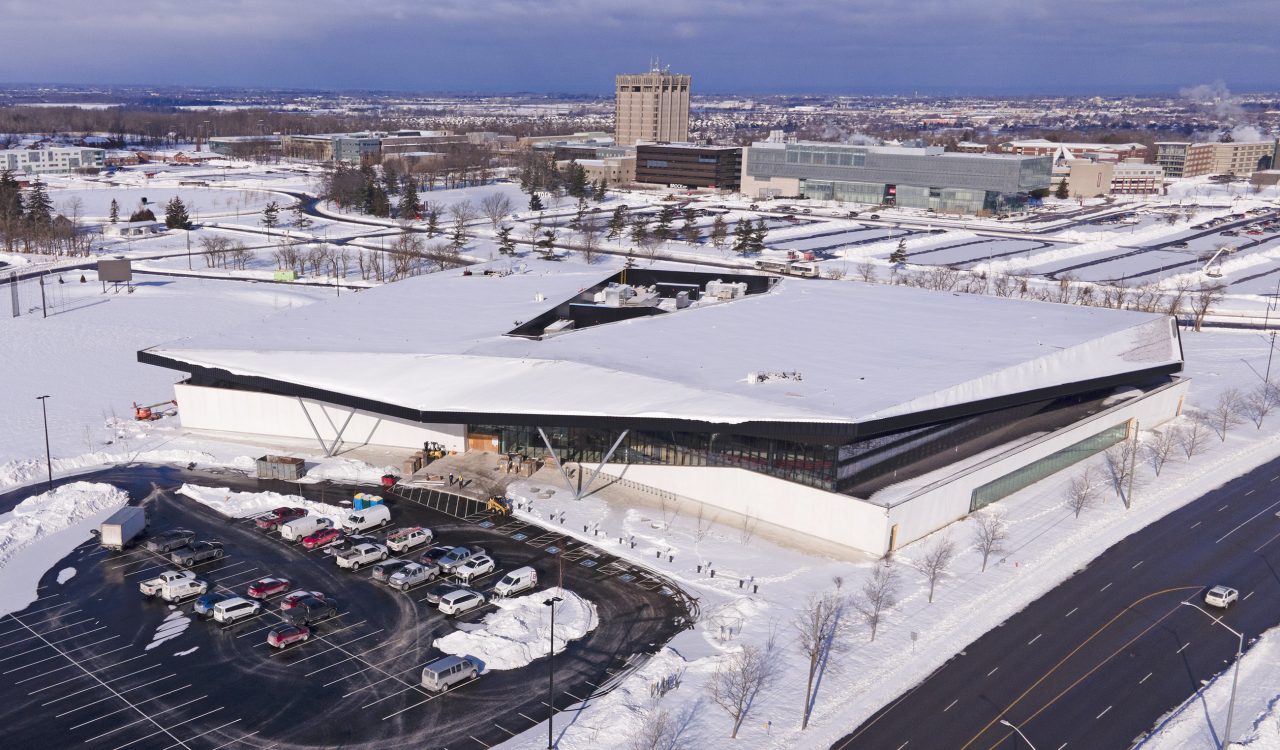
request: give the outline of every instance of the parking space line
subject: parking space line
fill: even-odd
[[[136,675],[159,667],[159,664],[155,664],[115,678],[104,680],[104,683],[110,683]],[[43,706],[47,706],[71,696],[94,689],[98,685],[91,685],[90,687],[79,690],[57,699],[41,704]],[[49,688],[42,688],[36,691],[28,692],[29,696]]]
[[[350,673],[324,684],[323,686],[327,687],[355,676],[379,665],[401,658],[404,655],[398,653],[388,658],[378,662],[376,662],[371,665],[352,673]],[[374,649],[370,649],[370,651],[383,647],[379,646]],[[364,653],[369,653],[369,651],[365,651]],[[406,670],[407,672],[412,670]],[[412,668],[416,669],[417,667]]]
[[[303,675],[308,677],[352,660],[360,659],[364,656],[387,646],[390,643],[383,643],[361,652],[357,655],[350,656],[346,658],[307,673]],[[369,635],[375,634],[371,632]],[[375,632],[381,632],[381,630]]]
[[[380,629],[352,639],[340,645],[335,644],[331,644],[329,648],[293,662],[295,664],[305,661],[333,650],[338,650],[357,641],[384,631]],[[353,659],[358,659],[359,655],[352,655],[342,661],[344,662]]]
[[[493,726],[497,727],[497,728],[511,736],[515,736],[516,732],[511,731],[493,721]]]
[[[567,691],[563,691],[563,694],[568,695],[576,701],[580,703],[584,702],[586,700],[572,693]]]
[[[416,689],[419,686],[413,685],[409,685],[409,686],[395,692],[379,698],[361,707],[362,709],[366,709],[378,703],[412,690]]]
[[[163,677],[123,690],[119,691],[118,695],[123,695],[127,693],[176,676],[176,673],[172,673]],[[112,696],[105,697],[69,710],[55,716],[55,718],[60,718],[83,709],[111,699]],[[63,699],[61,698],[41,705],[46,706]]]
[[[210,749],[211,750],[221,750],[229,745],[244,741],[245,740],[258,734],[258,730],[246,734]],[[274,742],[273,744],[268,746],[267,750],[272,747],[276,747]],[[164,749],[169,750],[169,748]]]
[[[125,707],[107,713],[68,728],[68,732],[86,726],[100,720],[128,710],[129,707]],[[183,690],[192,686],[191,683],[180,687],[138,702],[131,706],[136,707]],[[139,713],[145,714],[139,709]]]
[[[449,693],[459,688],[470,684],[474,680],[468,680],[457,684],[452,687],[438,693],[431,694],[423,700],[405,707],[397,711],[382,718],[385,721],[398,715]],[[400,691],[401,693],[406,691]]]
[[[476,738],[474,736],[468,735],[468,737],[484,747],[486,750],[491,747],[491,746]]]
[[[187,738],[188,742],[220,730],[242,721],[242,719],[238,718],[191,737]],[[179,746],[175,744],[164,748],[161,750],[171,750]]]
[[[162,732],[167,732],[178,727],[206,717],[223,710],[225,707],[221,706],[217,708],[207,712],[161,729],[122,745],[118,746],[112,750],[122,750]]]
[[[73,601],[54,605],[18,614],[10,614],[9,616],[21,623],[25,625],[21,619],[34,614],[67,606],[72,606],[76,603]],[[14,632],[17,632],[21,629],[14,629],[0,634],[3,635]]]
[[[14,682],[15,685],[20,684],[44,677],[51,673],[80,665],[72,663],[64,666],[51,669],[45,671],[40,674]],[[100,658],[116,652],[130,648],[130,644],[100,654],[96,654],[86,657],[87,659]],[[92,675],[94,671],[85,669],[86,672]],[[133,658],[142,658],[140,656]]]
[[[354,694],[382,683],[391,679],[398,679],[400,675],[414,673],[424,665],[422,664],[415,664],[414,666],[400,671],[393,674],[383,673],[389,675],[381,679],[352,690],[342,696],[344,699]]]
[[[96,622],[96,618],[92,617],[87,617],[86,619],[47,630],[42,634],[47,635],[53,632],[89,622]],[[40,636],[29,636],[0,646],[0,650],[19,643],[39,637]]]
[[[121,730],[150,719],[155,726],[160,726],[158,722],[155,722],[155,717],[174,711],[201,700],[209,696],[206,695],[166,709],[150,715],[143,713],[143,718],[128,723],[115,728],[109,731],[86,740],[85,744],[92,742],[115,733]],[[169,735],[175,739],[179,739],[175,736]],[[165,731],[162,727],[161,731]]]
[[[531,718],[521,712],[517,712],[520,716],[531,722],[531,723],[535,725],[541,723],[540,721]]]
[[[71,649],[62,650],[49,646],[59,653],[53,656],[47,657],[24,665],[0,672],[0,675],[12,673],[57,658],[66,654],[70,653],[102,643],[119,637],[119,635],[112,635],[105,639]]]

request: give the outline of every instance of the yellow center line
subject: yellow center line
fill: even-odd
[[[1010,712],[1018,704],[1088,644],[1139,604],[1154,597],[1173,592],[1202,589],[1204,586],[1188,586],[1166,589],[1148,594],[1134,601],[1088,637],[1040,677],[960,748],[959,750],[966,750]],[[1167,613],[1159,619],[1163,620],[1171,613]],[[1147,630],[1155,626],[1154,622]]]

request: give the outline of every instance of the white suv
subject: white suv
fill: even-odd
[[[1226,608],[1237,601],[1239,595],[1237,590],[1223,585],[1218,585],[1210,589],[1205,596],[1205,603],[1209,605],[1222,608]]]

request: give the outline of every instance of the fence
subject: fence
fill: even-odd
[[[21,279],[16,271],[9,272],[7,276],[0,278],[0,286],[7,287],[11,318],[26,315],[36,315],[44,317],[96,304],[103,300],[103,295],[131,291],[123,287],[106,287],[105,291],[96,283],[88,281],[84,271],[70,270],[62,272],[51,272]],[[0,291],[0,298],[6,295]]]

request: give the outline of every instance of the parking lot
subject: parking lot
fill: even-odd
[[[478,505],[444,493],[423,491],[389,499],[395,525],[423,525],[434,530],[438,543],[482,546],[498,561],[498,569],[471,584],[485,592],[507,571],[528,564],[538,569],[541,589],[554,585],[563,568],[564,586],[596,604],[599,626],[556,656],[555,696],[548,701],[545,658],[517,670],[489,672],[437,695],[419,687],[421,667],[442,655],[431,644],[461,624],[478,622],[494,609],[491,603],[456,618],[446,618],[424,600],[428,583],[401,592],[370,580],[371,570],[341,571],[323,550],[308,551],[242,519],[230,519],[173,492],[182,482],[298,493],[298,485],[256,481],[236,474],[211,475],[157,467],[130,467],[100,472],[87,478],[120,485],[149,510],[152,532],[182,527],[225,544],[226,557],[194,565],[194,572],[217,590],[240,592],[265,575],[289,578],[290,588],[320,589],[340,603],[338,615],[314,624],[312,639],[280,651],[265,645],[266,633],[281,621],[277,604],[284,592],[268,598],[262,614],[224,626],[193,613],[191,600],[175,606],[141,596],[137,584],[172,566],[164,556],[136,546],[122,553],[105,552],[91,539],[50,569],[40,584],[39,599],[25,610],[0,618],[0,691],[7,746],[198,749],[233,747],[386,747],[389,740],[416,747],[487,748],[546,720],[549,703],[561,711],[603,690],[689,624],[691,603],[672,583],[554,530],[480,512]],[[332,503],[366,488],[302,485],[302,495]],[[60,585],[58,572],[74,566],[76,575]]]

